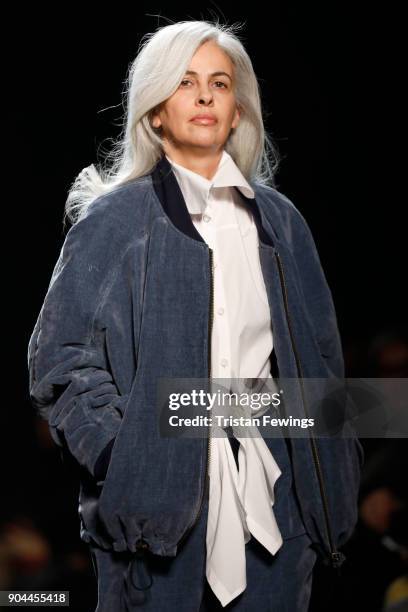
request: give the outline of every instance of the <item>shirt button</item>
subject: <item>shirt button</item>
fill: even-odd
[[[205,222],[209,222],[211,218],[209,215],[205,214],[203,215],[203,219]]]
[[[219,307],[217,313],[218,311],[218,314],[222,315],[224,313],[224,309],[223,307]]]
[[[221,364],[224,368],[225,367],[228,365],[228,360],[224,358],[221,360]]]

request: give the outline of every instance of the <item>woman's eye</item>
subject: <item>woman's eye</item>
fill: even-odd
[[[193,82],[187,79],[185,79],[181,81],[180,85],[184,85],[186,83],[191,83]],[[220,81],[218,81],[214,83],[218,84],[216,85],[220,84],[225,88],[227,88],[227,85],[224,83]],[[217,88],[219,88],[218,86]]]

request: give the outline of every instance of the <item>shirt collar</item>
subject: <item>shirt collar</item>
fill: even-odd
[[[224,148],[216,173],[211,179],[207,179],[201,175],[173,161],[166,154],[165,156],[170,163],[183,193],[187,208],[190,214],[198,213],[199,214],[203,213],[207,205],[210,192],[212,188],[223,187],[237,187],[248,198],[256,198],[253,190],[228,152]]]

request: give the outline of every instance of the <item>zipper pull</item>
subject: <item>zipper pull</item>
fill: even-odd
[[[331,566],[335,569],[340,568],[346,559],[346,557],[342,552],[336,551],[330,553],[330,560]]]

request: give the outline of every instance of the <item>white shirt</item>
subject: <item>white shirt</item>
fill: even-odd
[[[244,204],[234,186],[247,197],[254,198],[254,192],[229,154],[224,150],[216,173],[210,180],[174,162],[167,156],[182,192],[194,225],[213,252],[214,308],[211,344],[211,377],[217,379],[262,378],[272,382],[269,359],[273,346],[269,304],[259,259],[257,229],[252,214]],[[245,546],[252,534],[274,555],[283,543],[273,512],[274,497],[273,487],[281,471],[256,427],[244,428],[234,427],[234,435],[240,442],[238,471],[227,434],[217,426],[216,433],[211,436],[209,509],[206,540],[207,548],[206,576],[211,588],[224,607],[246,588]],[[258,412],[246,412],[246,416],[257,416]],[[236,414],[244,414],[240,406]],[[223,414],[221,406],[217,414]]]

